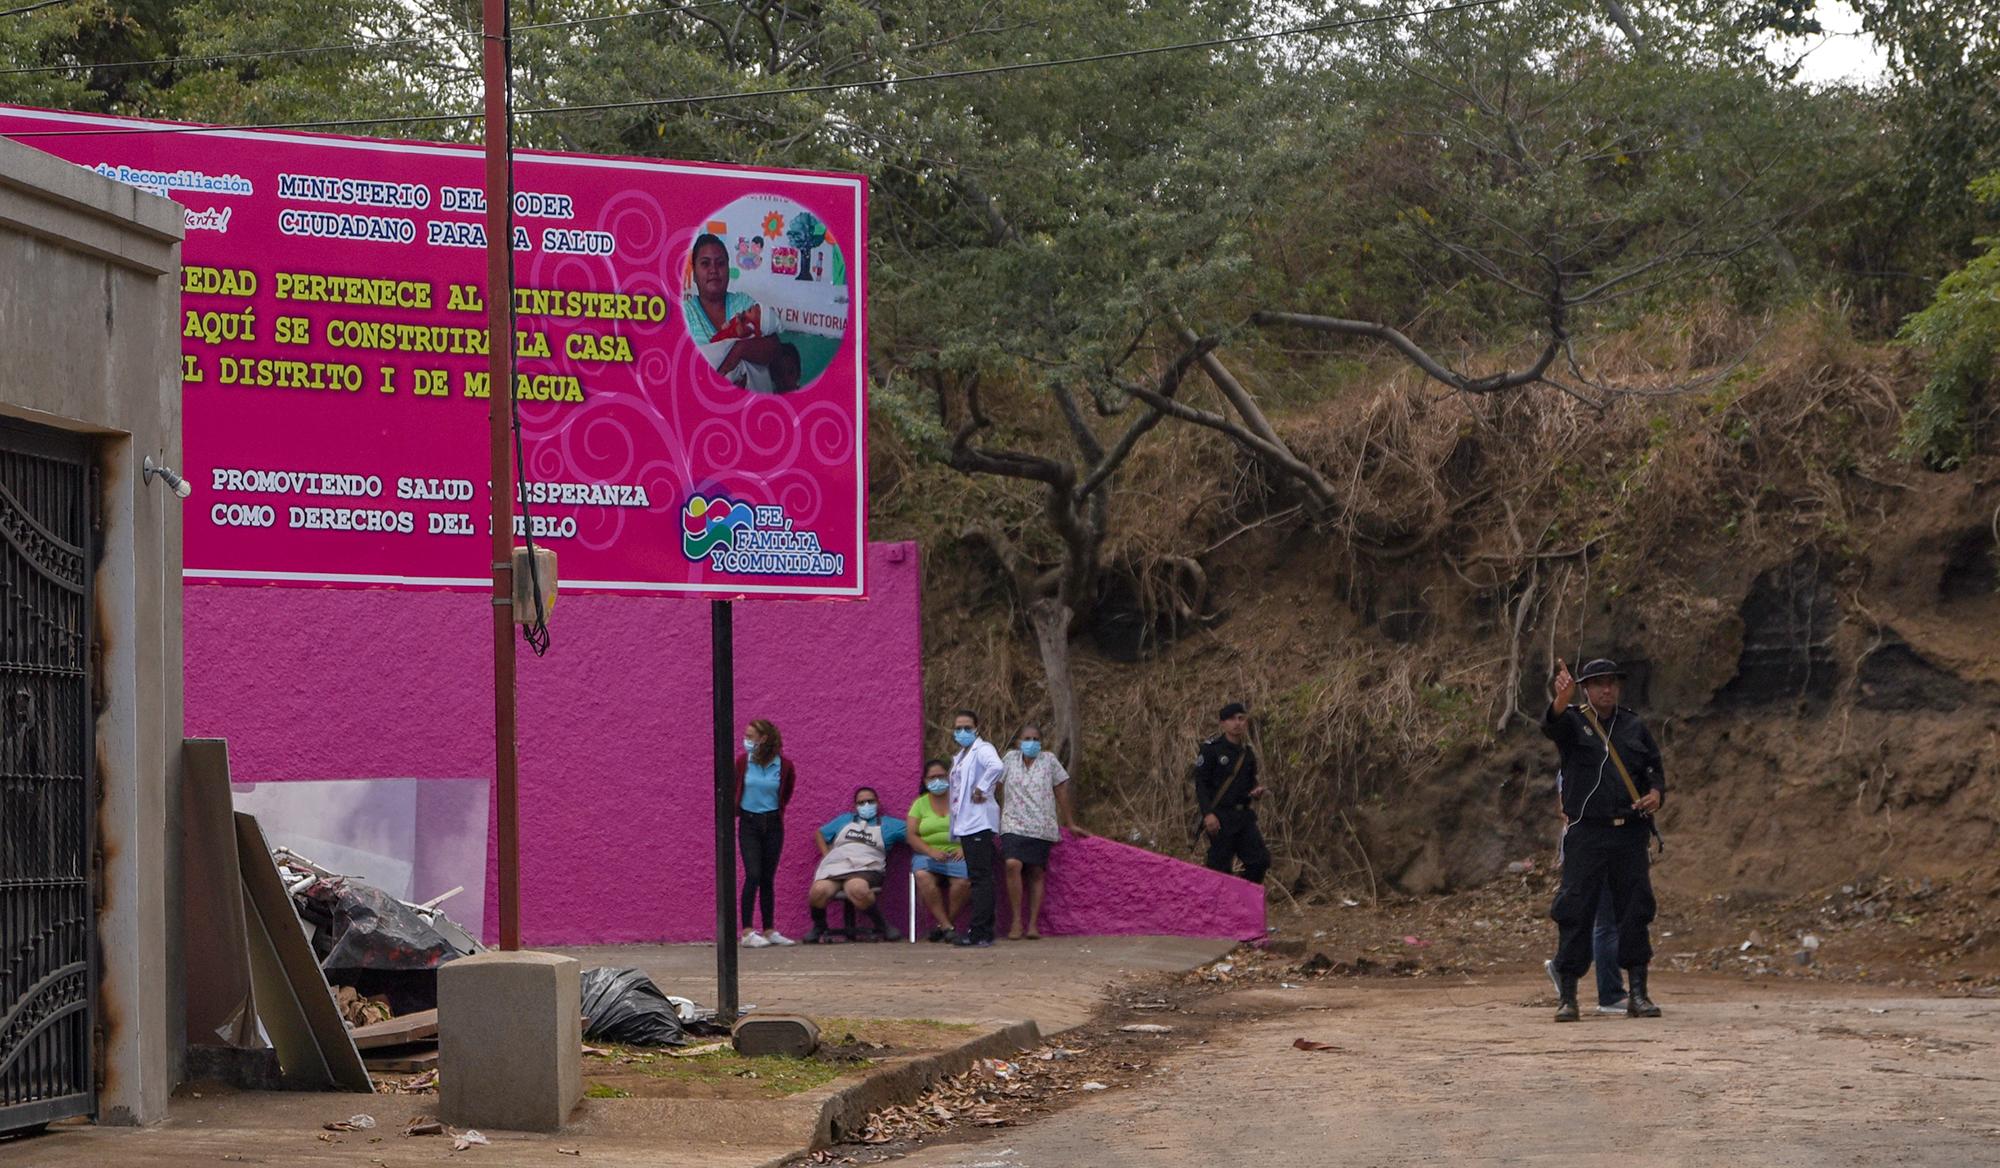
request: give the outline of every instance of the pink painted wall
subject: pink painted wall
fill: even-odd
[[[520,692],[522,931],[526,944],[708,940],[714,928],[709,604],[695,599],[565,594],[553,612],[554,648],[539,661],[523,649]],[[235,781],[365,778],[475,778],[492,774],[491,606],[484,593],[189,585],[185,599],[187,733],[228,738]],[[915,793],[923,753],[919,564],[913,544],[869,547],[869,600],[859,602],[740,601],[735,607],[736,717],[769,717],[779,725],[799,773],[778,888],[787,932],[803,927],[803,895],[816,855],[808,832],[850,805],[851,789],[864,781]],[[487,921],[497,920],[490,866]],[[894,882],[893,911],[903,911],[902,883]]]
[[[522,655],[520,691],[522,930],[527,945],[707,940],[714,927],[708,604],[681,598],[567,595],[555,606],[550,656]],[[365,778],[479,778],[492,774],[490,604],[484,593],[189,585],[185,598],[187,733],[229,739],[233,780],[240,782]],[[877,545],[868,550],[869,599],[862,602],[740,602],[735,606],[736,714],[740,724],[760,715],[777,722],[799,773],[777,885],[780,928],[796,938],[809,923],[803,896],[818,856],[811,833],[850,806],[855,785],[877,785],[886,811],[899,814],[915,798],[924,755],[942,750],[942,737],[924,733],[919,560],[913,544]],[[1126,845],[1094,838],[1062,844],[1052,863],[1043,921],[1048,933],[1263,936],[1264,904],[1260,887]],[[898,852],[887,885],[883,909],[900,928],[907,920],[907,855]],[[495,932],[497,883],[489,859],[487,933]]]
[[[1053,850],[1048,874],[1042,917],[1042,930],[1048,934],[1214,936],[1246,941],[1266,936],[1266,905],[1263,886],[1102,837],[1070,838]]]

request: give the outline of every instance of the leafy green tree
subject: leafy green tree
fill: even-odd
[[[1994,378],[2000,375],[2000,235],[1978,240],[1985,251],[1942,280],[1932,304],[1909,318],[1900,339],[1927,352],[1932,373],[1905,417],[1902,450],[1940,471],[1958,467],[1981,447],[1992,423]],[[2000,171],[1972,183],[1971,197],[1987,205],[2000,205]]]

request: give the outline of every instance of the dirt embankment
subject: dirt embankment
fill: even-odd
[[[1635,384],[1700,383],[1687,392],[1622,398],[1601,411],[1549,390],[1482,400],[1443,395],[1394,372],[1287,405],[1284,387],[1312,376],[1295,364],[1281,378],[1245,368],[1294,448],[1341,483],[1342,513],[1316,516],[1218,437],[1179,429],[1143,452],[1120,478],[1105,587],[1075,640],[1088,754],[1078,772],[1089,824],[1111,835],[1185,854],[1186,762],[1224,699],[1250,702],[1275,793],[1263,813],[1277,856],[1273,895],[1311,909],[1352,897],[1448,893],[1501,879],[1509,862],[1553,860],[1553,752],[1533,726],[1552,658],[1616,657],[1634,672],[1626,692],[1663,741],[1673,793],[1662,819],[1671,847],[1657,872],[1667,903],[1806,912],[1923,893],[1927,919],[1954,921],[1904,947],[1911,962],[2000,966],[2000,455],[1988,453],[1943,474],[1894,455],[1904,405],[1922,378],[1905,353],[1855,341],[1825,312],[1760,325],[1716,313],[1667,322],[1601,344],[1600,365],[1630,370]],[[885,532],[926,541],[929,698],[939,711],[970,701],[1001,725],[1044,712],[1039,670],[1013,601],[955,536],[971,515],[1035,536],[1033,499],[988,481],[901,461],[888,469]]]

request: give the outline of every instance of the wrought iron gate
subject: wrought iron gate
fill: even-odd
[[[77,436],[0,420],[0,1131],[95,1111],[93,1032],[97,972],[92,865],[95,818],[91,629],[95,501],[88,446]]]

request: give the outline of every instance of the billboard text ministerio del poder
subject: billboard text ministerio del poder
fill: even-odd
[[[854,176],[522,152],[514,168],[515,344],[525,466],[520,488],[537,540],[560,552],[565,589],[722,595],[861,596],[865,540],[865,184]],[[490,582],[485,220],[481,154],[467,147],[242,131],[185,132],[170,124],[0,107],[0,132],[109,177],[178,200],[185,213],[182,289],[184,472],[195,488],[184,512],[187,579],[372,586],[487,587]]]

